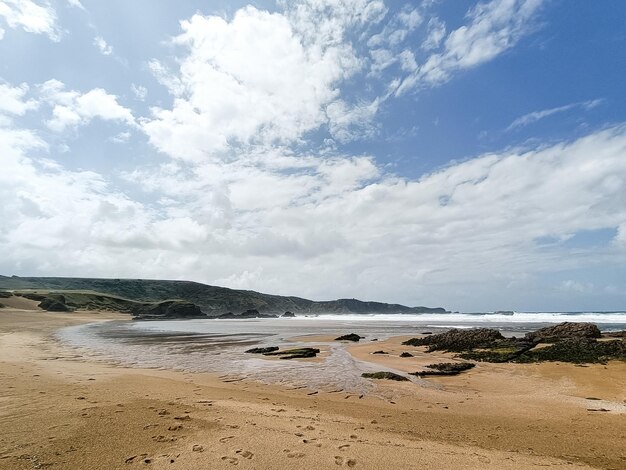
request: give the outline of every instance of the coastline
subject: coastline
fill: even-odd
[[[433,387],[376,381],[376,386],[394,399],[321,392],[311,395],[308,389],[292,389],[244,381],[226,382],[212,374],[123,367],[86,359],[50,337],[57,329],[74,324],[129,318],[125,315],[87,312],[64,314],[9,308],[0,311],[0,423],[5,431],[0,435],[0,469],[42,468],[50,463],[55,468],[132,468],[136,466],[159,468],[284,468],[313,469],[342,467],[367,468],[533,468],[549,465],[583,468],[623,468],[626,464],[626,451],[622,448],[626,427],[623,411],[626,386],[626,363],[579,367],[569,364],[481,364],[461,376],[428,378]],[[397,357],[399,337],[385,341],[349,346],[350,353],[358,359],[396,368],[414,369],[415,364]],[[374,349],[387,349],[391,355],[371,355]],[[592,412],[587,408],[612,408],[607,412]]]

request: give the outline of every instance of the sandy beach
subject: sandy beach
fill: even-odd
[[[100,312],[49,313],[37,310],[33,301],[13,298],[14,303],[0,310],[0,469],[48,468],[71,469],[173,468],[328,469],[341,467],[371,469],[511,469],[548,467],[624,469],[626,464],[626,363],[619,362],[583,367],[558,363],[530,364],[478,364],[476,368],[459,376],[429,378],[427,388],[411,383],[376,382],[386,398],[335,393],[314,393],[307,389],[294,390],[244,381],[225,381],[216,375],[123,367],[86,358],[50,337],[63,326],[114,319],[129,319],[128,315]],[[420,354],[416,347],[414,358],[400,358],[402,338],[355,345],[348,349],[357,358],[408,372],[421,365],[451,358],[444,354]],[[371,354],[381,349],[389,354]]]

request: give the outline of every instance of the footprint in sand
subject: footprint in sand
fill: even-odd
[[[234,457],[222,456],[221,459],[222,460],[234,465],[238,465],[239,462],[237,458]]]
[[[244,458],[248,459],[252,459],[254,455],[252,452],[245,450],[238,449],[240,450],[236,450],[236,453],[240,455]]]
[[[305,454],[301,452],[290,452],[286,454],[288,458],[301,458],[305,457],[306,454]]]
[[[223,437],[219,439],[220,444],[221,443],[224,443],[229,440],[235,437],[236,436],[225,436],[227,437]]]
[[[355,467],[357,463],[355,459],[344,459],[343,457],[339,456],[335,456],[335,464],[339,466],[345,465],[351,468]]]

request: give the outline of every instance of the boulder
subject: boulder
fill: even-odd
[[[280,317],[287,318],[294,318],[296,316],[293,312],[289,311],[287,311]]]
[[[245,351],[245,353],[260,354],[265,354],[277,351],[280,349],[277,347],[260,347],[258,348],[253,348]]]
[[[335,338],[335,341],[348,341],[357,342],[364,337],[362,337],[356,334],[352,333],[348,334]]]
[[[414,357],[411,353],[407,352],[402,352],[400,355],[400,357],[405,358],[410,357]]]
[[[383,355],[387,355],[388,353],[386,351],[380,350],[376,350],[378,351],[375,351],[371,354]]]
[[[572,338],[601,338],[601,333],[597,326],[593,323],[575,322],[565,322],[559,324],[543,328],[525,335],[525,340],[537,343],[545,342],[546,343],[552,343],[563,339]]]
[[[407,377],[391,372],[387,371],[379,371],[381,372],[367,373],[362,373],[362,377],[366,378],[375,379],[381,379],[397,381],[410,381]]]
[[[498,330],[485,328],[478,328],[465,330],[453,329],[443,333],[431,335],[420,338],[413,338],[401,344],[412,346],[429,346],[428,352],[440,350],[459,352],[479,348],[491,347],[499,340],[505,339]]]
[[[154,304],[144,304],[137,308],[133,313],[136,319],[145,320],[180,319],[201,318],[206,318],[198,306],[191,302],[180,300],[170,300],[161,302]]]
[[[626,361],[626,344],[623,340],[597,341],[592,338],[585,338],[575,337],[565,339],[557,342],[547,347],[533,349],[515,359],[516,362],[529,362],[554,361],[576,363],[603,363],[614,359]]]
[[[309,358],[314,357],[321,351],[315,348],[297,348],[295,349],[290,349],[286,350],[269,352],[263,354],[266,356],[280,356],[281,360],[282,359]]]
[[[0,291],[0,298],[10,298],[13,294],[10,292],[4,291]]]
[[[444,376],[457,375],[462,372],[470,369],[476,366],[472,363],[463,362],[461,363],[441,363],[431,364],[424,367],[432,370],[414,372],[410,375],[423,376]]]

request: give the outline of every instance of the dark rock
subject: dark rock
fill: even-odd
[[[258,310],[254,309],[250,309],[237,315],[231,312],[227,312],[214,318],[221,319],[241,319],[262,318],[278,318],[277,315],[269,314],[261,314]]]
[[[409,357],[414,357],[411,353],[407,352],[402,352],[400,355],[400,357],[404,358]]]
[[[424,367],[432,370],[424,371],[420,371],[412,373],[412,375],[421,376],[444,376],[457,375],[462,372],[470,369],[476,366],[472,363],[462,362],[464,363],[441,363],[431,364]]]
[[[388,354],[388,353],[382,350],[377,350],[379,351],[375,351],[371,354],[377,354],[381,355],[380,354],[384,355]]]
[[[65,312],[69,311],[69,307],[62,302],[53,298],[45,297],[38,305],[38,307],[44,310],[52,312]]]
[[[410,381],[407,377],[391,372],[387,371],[379,371],[381,372],[367,373],[362,373],[362,377],[366,378],[377,379],[383,379],[397,381]]]
[[[0,308],[6,308],[6,306],[4,304],[0,303]]]
[[[597,326],[593,323],[573,322],[565,322],[552,326],[542,328],[534,332],[527,333],[525,336],[525,340],[537,343],[543,342],[550,343],[569,338],[601,338],[601,333]]]
[[[427,335],[432,335],[433,333],[429,331],[425,331],[427,332],[423,332],[420,334]]]
[[[294,318],[296,316],[293,312],[289,311],[287,311],[280,317],[287,318]]]
[[[14,295],[10,292],[4,291],[0,291],[0,298],[9,298],[13,296]]]
[[[547,347],[533,349],[515,359],[515,362],[526,362],[553,361],[577,363],[603,363],[613,359],[626,360],[626,344],[623,340],[599,341],[589,338],[569,338],[553,344]]]
[[[626,331],[615,331],[617,332],[612,332],[604,333],[603,335],[604,337],[613,338],[626,338]]]
[[[335,338],[335,341],[348,341],[357,342],[364,337],[362,337],[356,334],[352,333],[348,334]]]
[[[206,318],[198,306],[191,302],[180,300],[171,300],[153,304],[144,304],[137,308],[133,313],[136,319],[145,320],[179,319],[200,318]]]
[[[269,352],[263,354],[266,356],[280,356],[281,359],[286,359],[307,358],[316,357],[317,354],[320,353],[320,350],[315,348],[298,348],[296,349],[290,349],[286,350]]]
[[[278,347],[261,347],[259,348],[253,348],[245,351],[245,353],[259,354],[263,354],[270,353],[276,351],[280,350],[279,349]]]
[[[46,295],[34,293],[24,293],[20,295],[27,299],[41,302],[42,301],[46,298]]]
[[[457,352],[470,350],[476,348],[483,348],[492,346],[499,340],[505,339],[497,329],[477,328],[466,330],[452,329],[447,332],[428,336],[421,338],[413,338],[402,343],[403,345],[418,346],[429,346],[428,352],[441,350]]]

